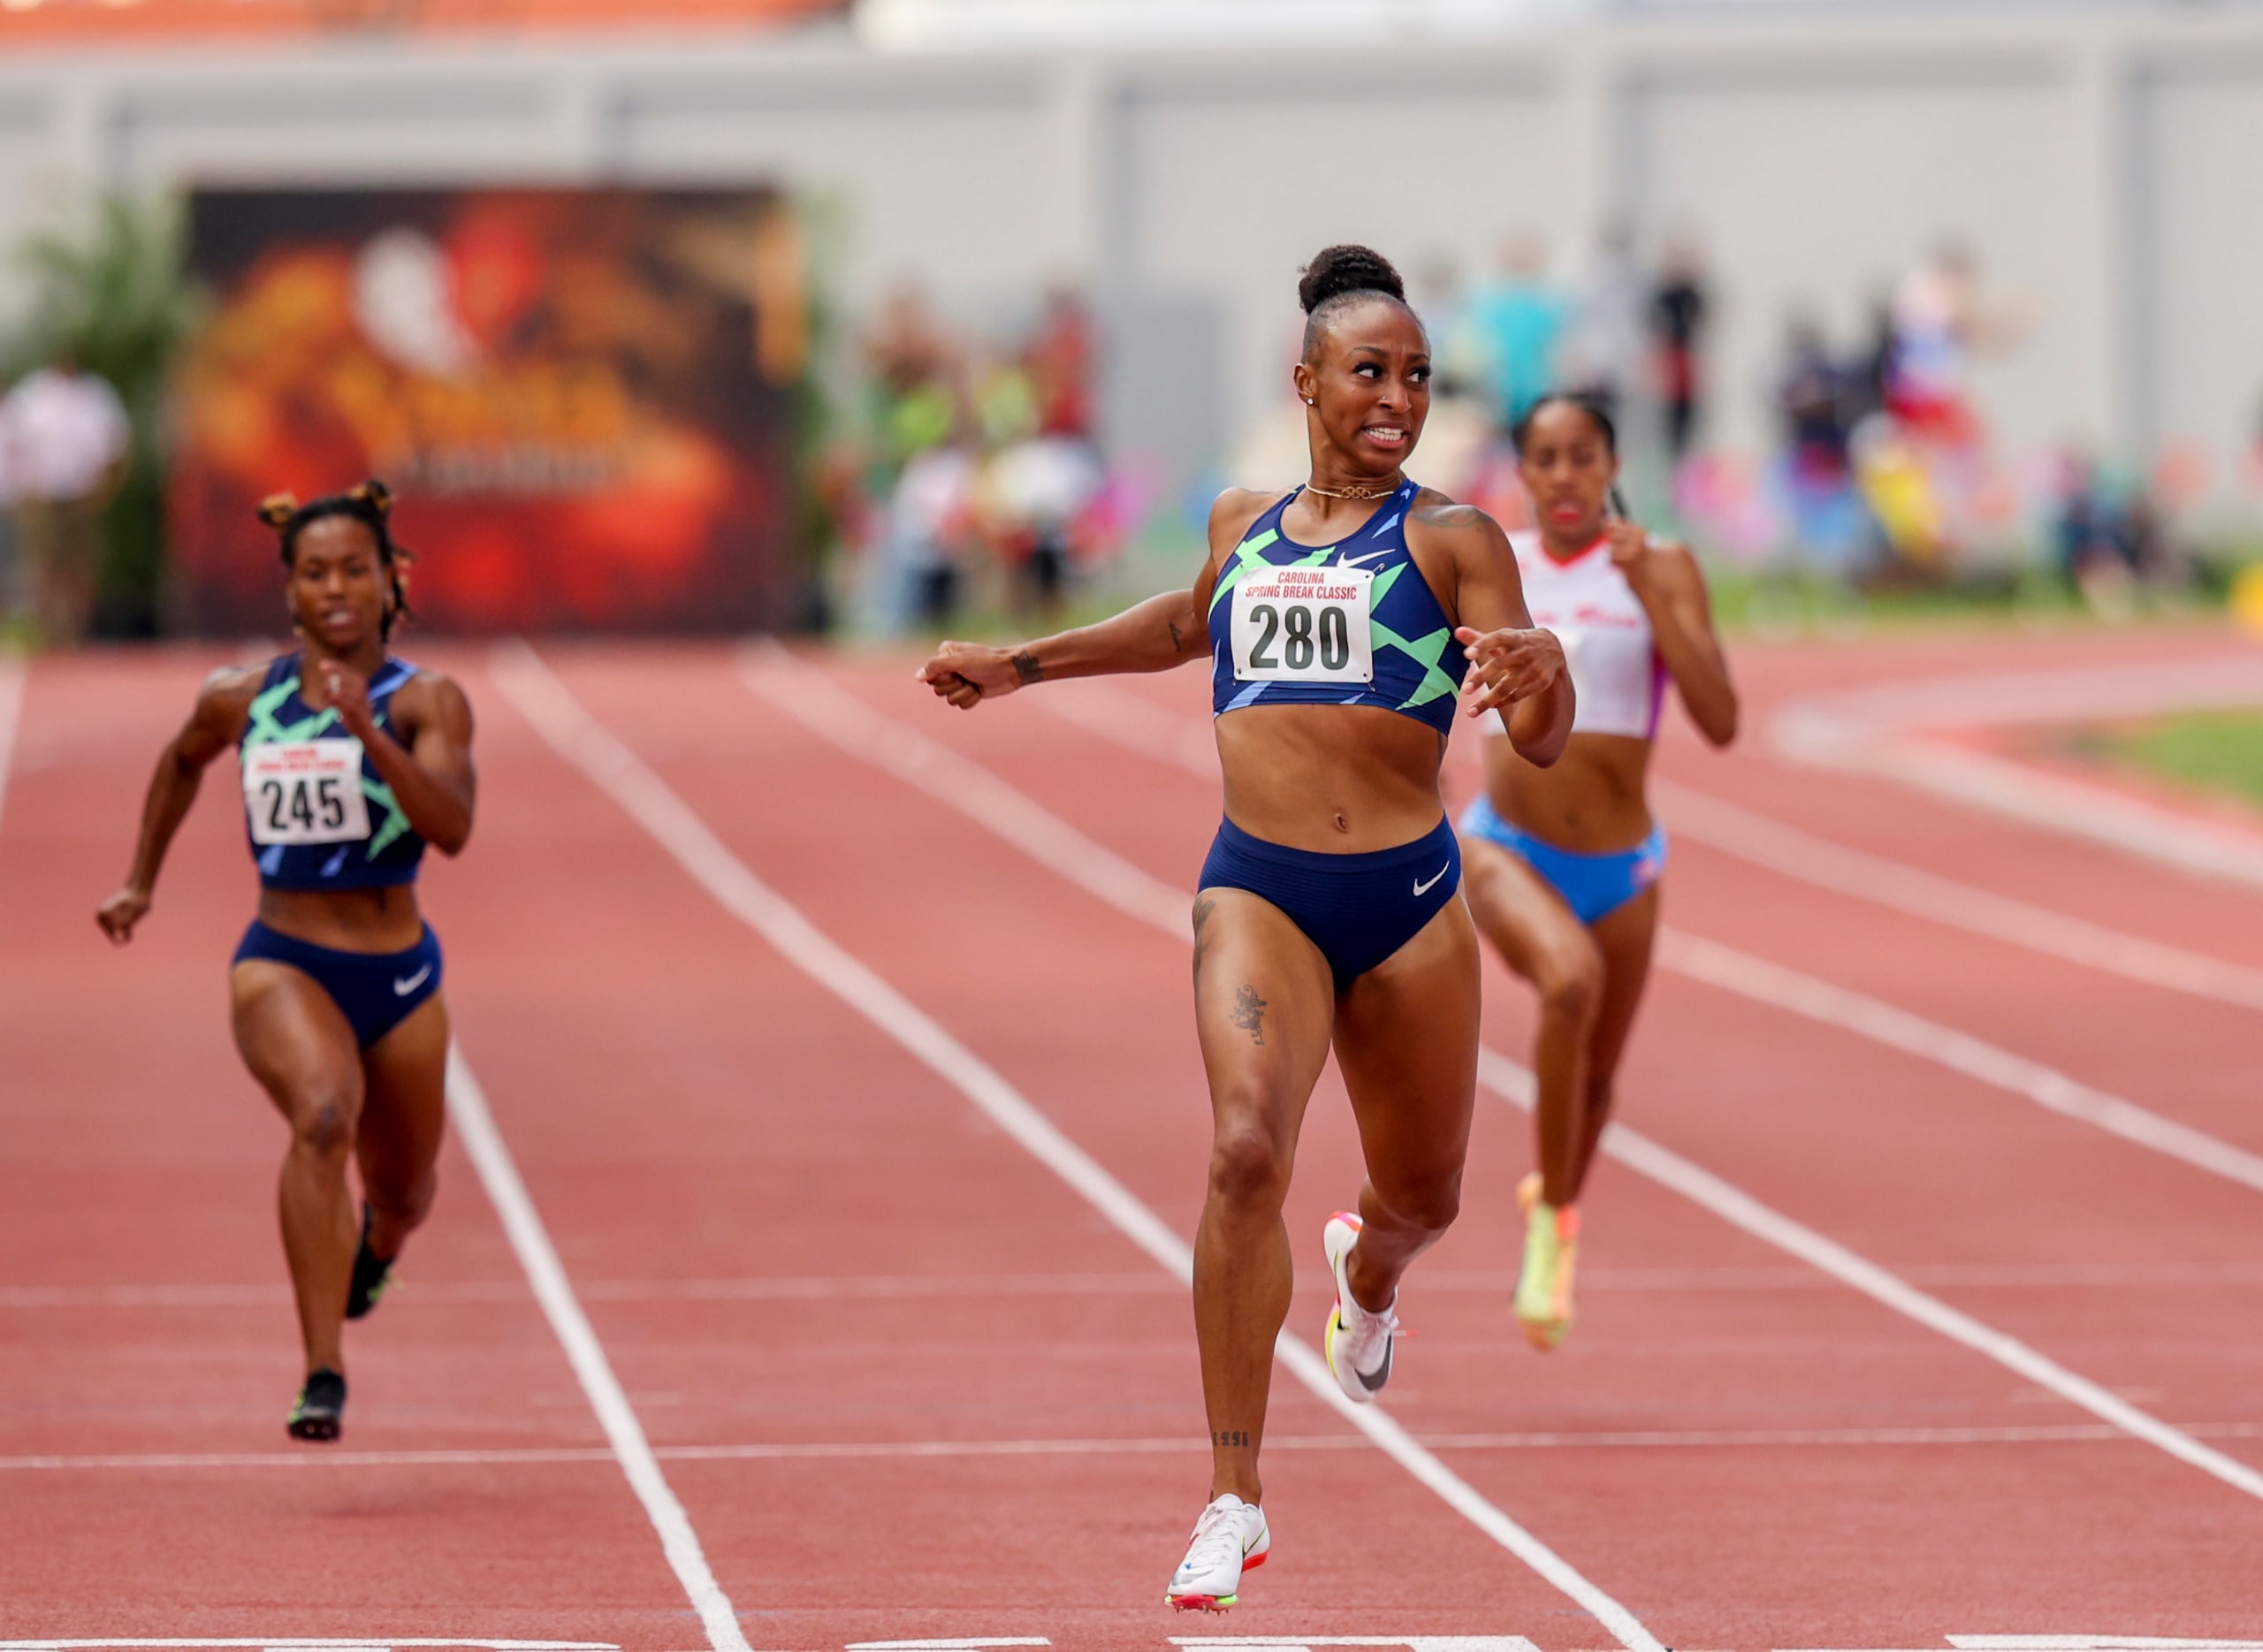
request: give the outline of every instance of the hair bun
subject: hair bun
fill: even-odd
[[[295,496],[287,492],[269,495],[258,506],[258,516],[264,524],[279,530],[286,526],[298,509],[298,501]]]
[[[1298,294],[1303,312],[1308,316],[1334,298],[1359,292],[1376,292],[1405,303],[1404,280],[1389,260],[1371,248],[1358,244],[1340,244],[1323,248],[1303,270]]]
[[[388,514],[393,499],[386,484],[375,478],[370,478],[350,489],[347,497],[369,504],[379,515]]]

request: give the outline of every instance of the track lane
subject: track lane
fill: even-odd
[[[218,654],[170,651],[46,658],[33,670],[0,845],[0,1047],[9,1050],[9,1083],[1,1095],[0,1237],[16,1288],[282,1283],[271,1201],[283,1130],[238,1064],[225,1024],[225,963],[254,894],[225,767],[216,771],[176,844],[156,906],[131,948],[113,953],[91,924],[93,904],[117,885],[149,765]],[[698,1630],[611,1457],[534,1466],[423,1461],[362,1475],[302,1447],[309,1467],[286,1473],[231,1467],[11,1473],[0,1508],[0,1595],[13,1634],[458,1634],[697,1644]],[[288,1294],[272,1288],[197,1306],[0,1306],[0,1453],[273,1452],[288,1448],[279,1423],[300,1369]],[[405,1264],[406,1284],[368,1324],[349,1328],[348,1449],[604,1448],[600,1436],[466,1163],[451,1144],[439,1210]],[[433,870],[431,902],[443,929],[469,888],[445,864]],[[486,1287],[479,1302],[419,1298],[424,1277]]]
[[[787,886],[853,954],[927,959],[949,970],[961,990],[949,1005],[929,1005],[948,1027],[969,1037],[972,1022],[1005,1016],[1034,1061],[1011,1063],[1015,1082],[1048,1109],[1097,1087],[1120,1099],[1109,1110],[1148,1156],[1161,1130],[1192,1131],[1192,1189],[1175,1189],[1190,1228],[1208,1132],[1198,1108],[1162,1114],[1139,1064],[1096,1061],[1088,1020],[1101,1020],[1145,1050],[1185,958],[1165,974],[1138,955],[1170,947],[1111,946],[1092,957],[1067,1002],[1055,954],[1020,944],[1017,931],[1042,899],[1012,862],[993,853],[980,879],[956,864],[949,879],[900,852],[908,825],[897,798],[787,731],[783,742],[750,722],[744,697],[711,704],[697,746],[660,735],[644,754],[670,786],[728,805],[716,825],[763,876]],[[1049,1481],[1044,1512],[968,1507],[958,1531],[921,1534],[965,1595],[995,1575],[1002,1529],[1055,1532],[1058,1562],[1030,1592],[1045,1598],[990,1611],[1067,1644],[1157,1643],[1171,1625],[1158,1595],[1206,1481],[1198,1387],[1183,1298],[1170,1304],[1170,1346],[1182,1373],[1168,1389],[1194,1452],[1123,1466],[1138,1501],[1127,1504],[1116,1483],[1094,1508],[1091,1485],[1101,1464],[1076,1466],[1076,1496]],[[1467,1633],[1566,1612],[1584,1625],[1579,1644],[1596,1644],[1597,1628],[1383,1458],[1368,1452],[1289,1453],[1269,1477],[1278,1497],[1308,1478],[1325,1478],[1329,1497],[1307,1495],[1306,1508],[1352,1496],[1379,1522],[1368,1529],[1303,1521],[1294,1542],[1312,1575],[1357,1580],[1375,1571],[1400,1607],[1385,1628]],[[648,666],[560,651],[550,660],[590,711],[638,747],[668,705],[713,698],[675,662]],[[963,1222],[1012,1206],[1024,1177],[1039,1177],[1047,1199],[1066,1196],[1043,1172],[994,1148],[988,1162],[935,1192]],[[1338,1425],[1319,1404],[1285,1382],[1278,1388],[1272,1427],[1306,1435]],[[976,1390],[991,1395],[1040,1346],[994,1356]],[[893,1127],[912,1137],[945,1102],[923,1096]],[[908,1495],[928,1482],[899,1463],[872,1485]],[[731,1510],[694,1503],[701,1529],[730,1530]],[[1433,1574],[1443,1561],[1461,1581],[1442,1605]],[[857,1599],[892,1596],[894,1582],[859,1579]],[[867,1177],[900,1205],[911,1195],[878,1170]],[[1162,1391],[1146,1374],[1134,1374],[1143,1406]],[[708,670],[728,670],[729,655],[718,652]],[[876,934],[884,941],[876,955],[859,944]],[[1195,1061],[1190,1038],[1177,1062]]]
[[[1124,816],[1137,811],[1126,805],[1131,800],[1146,801],[1152,794],[1146,773],[1134,780],[1118,773],[1106,788],[1078,790],[1071,773],[1078,760],[1073,749],[1037,732],[1026,718],[1016,728],[1015,739],[1031,739],[1042,750],[1034,755],[1024,753],[1028,776],[1009,776],[1039,788],[1051,784],[1045,801],[1062,803],[1065,814],[1082,811],[1093,818],[1079,823],[1102,832],[1112,823],[1121,832]],[[1013,743],[994,727],[987,733],[964,732],[983,719],[954,718],[944,719],[953,740],[1006,746]],[[860,682],[875,700],[885,701],[888,694],[884,678],[877,683]],[[1192,789],[1213,798],[1215,793],[1197,782]],[[1002,718],[1013,711],[1011,704],[988,715]],[[1751,1098],[1740,1098],[1742,1105],[1752,1107]],[[1091,758],[1085,759],[1085,770],[1090,773]]]

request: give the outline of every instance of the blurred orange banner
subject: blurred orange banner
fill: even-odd
[[[804,575],[796,552],[795,408],[810,345],[799,222],[781,196],[762,190],[473,189],[456,191],[198,191],[191,198],[191,270],[214,302],[179,373],[170,507],[175,599],[189,629],[231,636],[273,627],[280,601],[275,542],[258,520],[258,500],[278,491],[310,499],[379,476],[399,498],[394,530],[413,555],[412,605],[435,628],[453,630],[728,630],[789,628],[801,619]]]
[[[848,10],[848,0],[0,0],[0,49],[38,41],[128,42],[140,37],[192,35],[212,37],[312,34],[337,32],[565,31],[583,27],[728,27],[780,24]]]

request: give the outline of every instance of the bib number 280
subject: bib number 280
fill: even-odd
[[[1365,569],[1289,569],[1253,575],[1233,591],[1231,630],[1237,680],[1363,682],[1374,680],[1368,606],[1372,574]]]
[[[361,742],[340,739],[279,743],[250,748],[244,753],[243,777],[251,836],[260,845],[327,844],[356,841],[369,836],[367,802],[361,788]]]

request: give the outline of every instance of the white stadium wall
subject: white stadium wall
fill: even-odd
[[[1945,233],[1974,247],[1988,288],[2022,312],[2025,341],[1980,369],[1988,416],[2015,451],[2074,438],[2139,454],[2198,443],[2228,499],[2263,415],[2263,227],[2252,182],[2263,143],[2263,16],[2114,16],[2082,11],[1972,24],[1929,10],[1905,20],[1642,21],[1482,40],[1096,52],[872,53],[842,36],[741,41],[336,43],[168,56],[25,54],[0,66],[0,244],[51,219],[90,184],[526,181],[778,182],[834,202],[846,231],[839,272],[852,309],[907,277],[966,316],[989,318],[1064,275],[1087,281],[1126,340],[1112,393],[1117,431],[1183,470],[1278,402],[1300,258],[1331,239],[1369,239],[1413,270],[1442,252],[1480,270],[1509,230],[1537,231],[1574,275],[1604,222],[1627,217],[1650,239],[1688,225],[1706,247],[1722,306],[1711,364],[1719,444],[1752,452],[1767,439],[1767,392],[1787,307],[1809,302],[1849,342],[1867,300]],[[0,312],[21,294],[0,271]]]

